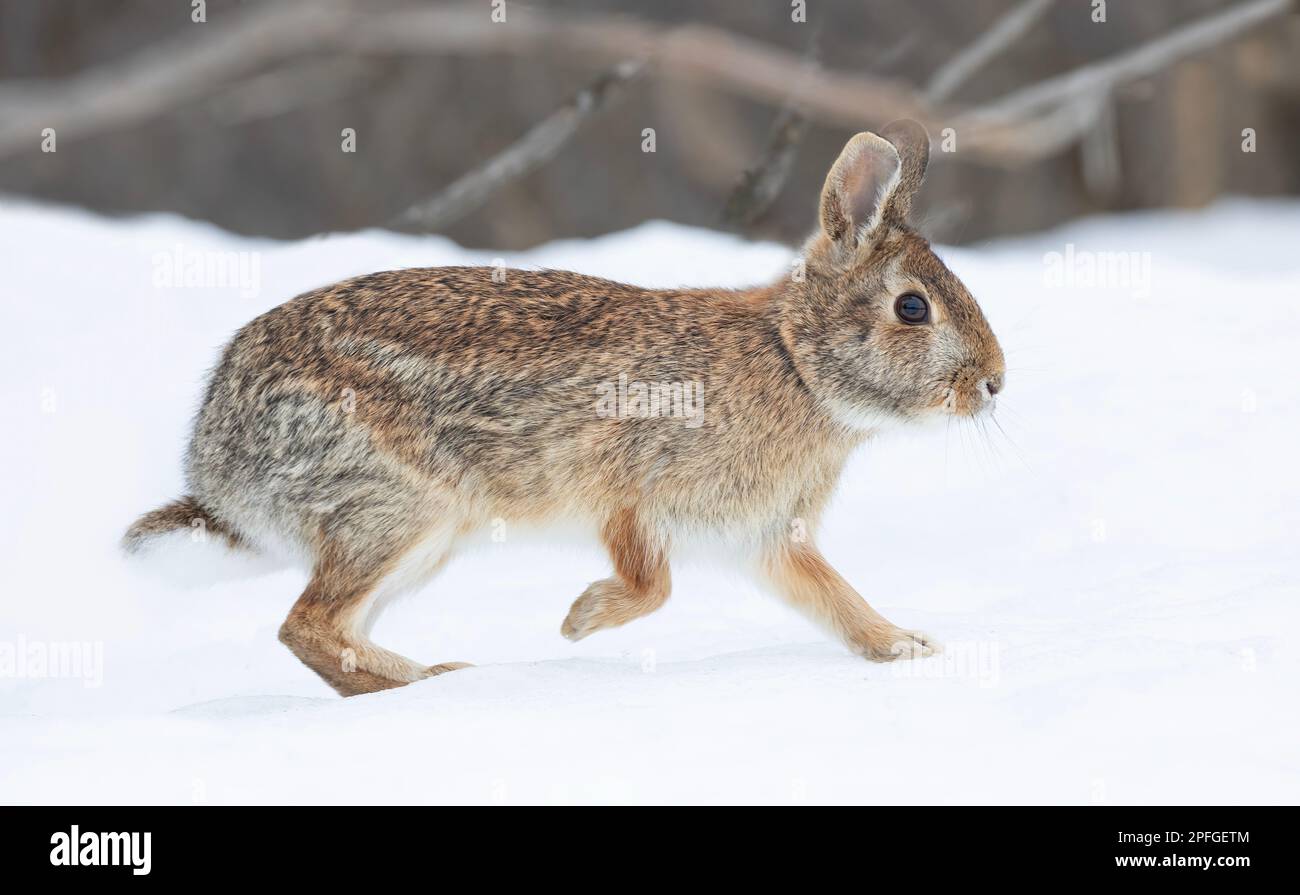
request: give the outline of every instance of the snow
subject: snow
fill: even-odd
[[[276,641],[276,629],[306,580],[302,571],[241,568],[182,535],[152,563],[122,557],[116,540],[136,515],[181,494],[180,456],[202,384],[221,344],[244,321],[303,290],[370,270],[466,262],[566,268],[647,285],[750,285],[783,275],[791,250],[659,222],[589,241],[562,241],[519,255],[464,250],[444,240],[368,232],[287,244],[242,238],[166,215],[114,220],[7,199],[0,203],[4,507],[0,535],[5,577],[0,616],[0,802],[446,802],[1293,803],[1300,799],[1298,766],[1300,434],[1300,203],[1230,200],[1198,213],[1157,213],[1086,220],[1047,234],[941,253],[977,296],[1005,347],[1010,368],[996,430],[961,425],[891,433],[863,449],[849,466],[820,540],[829,558],[891,621],[936,635],[948,651],[919,662],[876,665],[855,658],[727,567],[696,560],[676,569],[674,596],[658,614],[572,645],[558,634],[570,602],[608,567],[595,545],[513,537],[466,553],[426,589],[389,610],[374,632],[377,642],[427,662],[472,661],[477,667],[372,696],[340,700]],[[169,258],[218,260],[233,252],[236,282],[167,284]],[[1138,262],[1108,281],[1089,285],[1081,260],[1097,252],[1139,252]],[[85,644],[71,678],[43,672],[32,653]],[[1069,277],[1051,273],[1069,255]]]

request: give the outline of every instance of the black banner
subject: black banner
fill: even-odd
[[[29,807],[3,808],[3,860],[10,870],[89,882],[112,878],[127,884],[198,879],[206,883],[241,882],[289,874],[298,882],[338,883],[376,873],[425,872],[450,860],[464,872],[488,858],[494,881],[502,869],[529,868],[536,874],[565,863],[600,870],[609,885],[651,863],[657,870],[708,866],[744,877],[806,868],[815,878],[842,865],[865,884],[929,885],[938,880],[970,883],[995,871],[1003,878],[1138,881],[1175,885],[1196,881],[1233,885],[1261,871],[1273,879],[1289,865],[1281,858],[1295,820],[1293,808],[961,808],[872,806],[834,810],[792,808],[728,813],[727,819],[698,812],[617,809],[619,815],[597,819],[571,811],[566,818],[541,818],[538,810],[332,807],[265,808]]]

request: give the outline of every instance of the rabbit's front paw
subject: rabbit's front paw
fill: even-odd
[[[564,637],[576,642],[597,631],[622,625],[657,609],[667,598],[667,590],[658,588],[635,588],[616,578],[610,578],[592,583],[573,604],[560,630]]]
[[[591,584],[575,601],[561,626],[561,634],[568,639],[576,642],[597,631],[614,623],[611,616],[615,615],[619,603],[624,597],[623,590],[616,580],[608,579]]]
[[[892,628],[885,632],[876,634],[859,649],[862,655],[872,661],[885,662],[901,659],[919,659],[939,653],[941,648],[937,641],[921,632]]]

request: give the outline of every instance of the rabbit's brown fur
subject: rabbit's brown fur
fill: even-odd
[[[228,345],[201,407],[187,459],[190,498],[143,518],[127,535],[132,544],[160,531],[187,506],[238,544],[288,546],[310,565],[313,577],[281,629],[281,640],[344,696],[398,686],[460,666],[424,666],[374,645],[366,635],[383,601],[430,578],[464,537],[493,523],[580,519],[595,525],[613,561],[613,576],[592,584],[574,603],[561,629],[572,640],[630,621],[663,605],[670,592],[669,556],[675,543],[709,536],[747,550],[770,585],[864,656],[877,660],[930,652],[926,637],[897,628],[871,609],[817,552],[810,536],[850,452],[885,421],[981,412],[1002,383],[1002,353],[972,297],[905,222],[908,204],[924,173],[929,143],[916,124],[902,123],[852,139],[830,173],[821,203],[821,229],[805,247],[806,275],[752,291],[650,290],[561,271],[507,271],[503,282],[488,268],[417,269],[371,274],[305,294],[252,321]],[[701,383],[704,402],[692,416],[610,416],[597,403],[621,375],[641,383]],[[905,291],[928,296],[934,320],[914,327],[896,319],[892,302]]]

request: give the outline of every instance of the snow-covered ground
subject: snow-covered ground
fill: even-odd
[[[340,700],[276,641],[276,629],[306,580],[296,571],[206,579],[202,564],[178,551],[172,571],[200,581],[187,587],[117,552],[119,534],[136,515],[182,493],[180,456],[205,375],[224,340],[245,320],[305,289],[372,269],[493,262],[498,253],[467,252],[444,240],[367,233],[286,244],[244,239],[171,217],[111,220],[9,200],[0,202],[0,395],[3,399],[0,642],[0,802],[869,802],[1227,803],[1300,801],[1300,437],[1300,204],[1232,201],[1202,213],[1099,218],[1024,240],[941,252],[981,301],[1008,354],[1009,377],[998,415],[1006,434],[963,426],[892,434],[865,448],[850,466],[824,529],[824,552],[895,623],[928,631],[948,646],[943,657],[884,666],[859,661],[728,569],[699,564],[676,569],[674,597],[657,615],[571,645],[558,632],[571,600],[607,567],[595,547],[510,539],[462,556],[428,588],[390,610],[374,631],[377,642],[426,661],[472,661],[477,667],[374,696]],[[503,260],[509,265],[561,267],[649,285],[746,285],[783,275],[791,251],[659,222],[599,239],[557,243]],[[60,678],[40,658],[83,644],[85,661]],[[187,283],[188,267],[233,260],[236,282],[219,286],[216,269]],[[1090,252],[1140,252],[1126,272]],[[1110,272],[1090,285],[1090,262]]]

